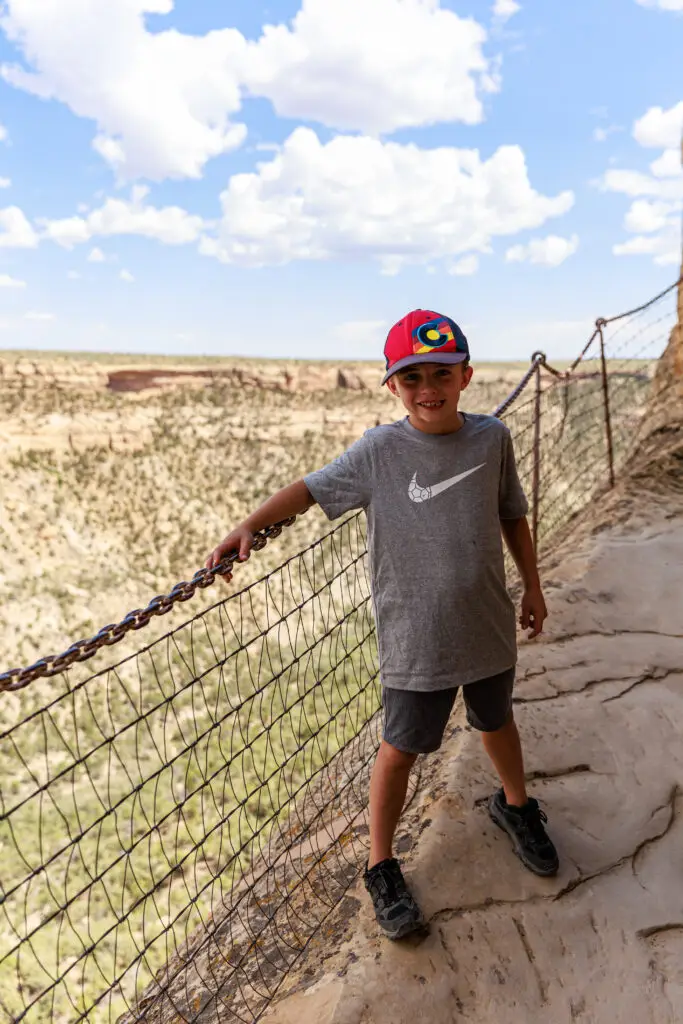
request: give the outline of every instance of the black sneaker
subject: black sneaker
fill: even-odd
[[[507,804],[503,790],[501,789],[490,797],[488,807],[490,816],[497,825],[508,833],[512,840],[515,852],[525,865],[536,874],[543,876],[551,876],[557,873],[559,866],[559,861],[556,849],[547,834],[544,825],[548,818],[540,808],[536,799],[530,798],[522,809]]]
[[[364,872],[364,884],[372,899],[376,918],[378,923],[387,936],[393,940],[401,938],[425,926],[424,918],[416,902],[408,890],[397,860],[393,858],[381,861],[371,869]]]

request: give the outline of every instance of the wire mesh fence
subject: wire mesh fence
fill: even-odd
[[[30,685],[16,689],[12,672],[0,676],[3,707],[0,758],[0,1021],[61,1022],[256,1021],[361,869],[367,850],[366,808],[370,769],[380,737],[380,694],[363,519],[357,514],[259,581],[226,597],[149,645],[106,663],[76,661],[47,679],[50,661],[26,671]],[[620,472],[637,444],[657,365],[676,317],[674,287],[645,307],[611,321],[599,321],[594,335],[572,367],[558,372],[539,354],[521,384],[498,411],[514,436],[520,477],[531,500],[534,530],[541,548]]]
[[[539,551],[603,489],[610,486],[629,460],[639,441],[643,419],[652,395],[657,363],[666,346],[676,319],[677,285],[673,286],[646,306],[610,320],[600,320],[582,353],[567,370],[559,371],[549,366],[541,352],[534,358],[524,390],[510,402],[503,403],[498,412],[512,431],[520,477],[530,500],[532,524]]]
[[[358,514],[258,583],[220,602],[138,653],[89,676],[79,664],[50,680],[3,696],[5,729],[0,737],[1,806],[0,1011],[8,1020],[47,1021],[115,1020],[128,1009],[135,1018],[168,999],[183,1019],[197,1019],[209,992],[226,1019],[253,1019],[268,992],[352,879],[346,849],[363,823],[368,763],[377,745],[377,658],[366,571],[363,523]],[[168,970],[174,956],[193,970]],[[135,996],[152,984],[136,1011]],[[195,992],[201,977],[205,995]],[[193,936],[190,952],[181,948]]]

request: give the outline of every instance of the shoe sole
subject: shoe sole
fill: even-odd
[[[394,941],[404,938],[413,933],[422,930],[426,927],[426,921],[421,916],[420,919],[408,921],[399,926],[398,930],[390,932],[380,924],[383,934],[391,940]]]
[[[558,872],[559,868],[559,864],[553,865],[552,867],[544,869],[532,863],[525,857],[521,848],[515,835],[507,826],[504,819],[502,819],[498,816],[497,807],[493,802],[494,798],[492,797],[488,805],[489,815],[492,821],[503,831],[508,835],[512,842],[514,852],[527,869],[541,877],[554,877]]]

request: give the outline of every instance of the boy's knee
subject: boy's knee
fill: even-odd
[[[510,731],[510,727],[515,725],[514,713],[511,709],[505,716],[495,719],[488,723],[486,727],[480,724],[475,726],[473,722],[469,722],[480,732],[482,736],[491,736],[495,737],[499,734]]]
[[[383,740],[382,743],[382,755],[384,760],[388,767],[397,770],[411,768],[417,759],[418,754],[402,751]]]

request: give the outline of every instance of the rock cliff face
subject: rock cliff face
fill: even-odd
[[[7,392],[21,392],[31,387],[40,388],[55,386],[85,390],[98,389],[106,387],[107,381],[107,373],[105,368],[94,362],[73,360],[57,357],[44,360],[35,360],[21,356],[17,358],[0,355],[0,390]]]
[[[211,384],[218,383],[229,386],[293,392],[327,391],[336,388],[346,388],[363,389],[367,386],[363,378],[363,371],[345,371],[337,368],[297,367],[292,368],[276,364],[272,367],[258,368],[252,365],[243,367],[237,366],[226,369],[164,369],[155,367],[115,370],[108,373],[107,388],[117,392],[136,391],[183,386],[205,387]],[[372,376],[372,370],[366,370],[365,375]]]
[[[673,329],[669,343],[659,362],[654,380],[654,393],[651,410],[650,423],[645,425],[646,431],[677,422],[683,424],[683,277],[678,289],[678,323]]]
[[[373,362],[340,365],[336,363],[304,363],[277,361],[230,361],[229,365],[202,364],[199,360],[193,365],[180,362],[175,366],[170,362],[160,365],[158,361],[137,360],[131,365],[123,365],[120,359],[113,365],[106,357],[93,361],[63,358],[41,359],[0,357],[0,388],[6,391],[21,391],[32,386],[44,388],[51,386],[74,390],[109,390],[115,392],[136,392],[183,387],[203,388],[215,384],[302,393],[339,389],[364,390],[378,387],[380,377],[379,364]]]
[[[638,447],[631,462],[630,477],[632,481],[648,479],[650,487],[658,488],[662,482],[664,487],[677,486],[683,491],[683,479],[680,474],[683,463],[683,275],[678,290],[678,322],[672,331],[668,345],[659,362],[653,383],[653,394],[648,413],[642,420]]]

